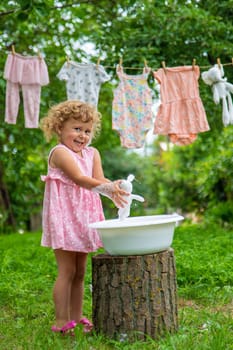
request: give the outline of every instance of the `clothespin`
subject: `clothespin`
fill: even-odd
[[[122,70],[122,66],[123,60],[121,56],[119,62],[118,67],[118,71],[121,71]]]
[[[166,74],[166,66],[165,61],[162,61],[162,66]]]
[[[99,57],[98,58],[96,66],[98,70],[99,67],[101,58]]]
[[[11,47],[12,53],[14,56],[15,52],[15,46],[13,45]]]
[[[38,57],[41,61],[42,57],[39,50],[38,51]]]
[[[70,61],[68,54],[66,57],[67,65],[67,67],[69,67]]]
[[[221,69],[221,62],[220,58],[217,58],[217,60],[218,68]]]
[[[147,60],[144,60],[144,64],[145,72],[149,72],[150,70],[147,64]]]
[[[194,57],[192,64],[192,68],[193,70],[196,64],[196,59]]]

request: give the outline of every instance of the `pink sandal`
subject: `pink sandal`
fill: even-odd
[[[82,318],[79,323],[83,325],[84,325],[83,330],[86,334],[87,333],[91,332],[93,328],[93,324],[86,318]]]
[[[73,320],[68,322],[62,327],[52,326],[51,329],[53,332],[57,332],[62,334],[64,335],[70,333],[68,334],[74,335],[74,332],[72,332],[75,327],[76,327],[77,323]]]

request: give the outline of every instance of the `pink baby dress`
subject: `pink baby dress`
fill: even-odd
[[[99,194],[93,192],[77,185],[65,175],[63,171],[58,168],[52,168],[48,163],[48,174],[42,177],[42,181],[45,181],[45,189],[43,207],[43,231],[41,245],[55,249],[62,249],[70,251],[84,252],[86,253],[94,251],[103,245],[96,230],[88,227],[89,223],[104,220],[103,209]],[[65,146],[60,144],[55,147],[50,151],[49,159],[55,148],[62,147],[72,154],[83,174],[86,176],[92,177],[94,150],[92,147],[85,147],[82,152],[82,157],[69,149]]]
[[[154,134],[168,135],[172,143],[179,145],[186,145],[192,143],[196,138],[198,133],[208,131],[209,127],[202,101],[199,95],[199,90],[198,81],[200,74],[200,70],[198,66],[183,66],[171,68],[161,69],[153,73],[155,79],[159,82],[160,86],[161,103],[155,120],[154,129]]]

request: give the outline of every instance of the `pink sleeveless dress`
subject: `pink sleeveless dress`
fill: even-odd
[[[43,205],[43,219],[42,217],[43,231],[41,245],[47,247],[72,251],[88,253],[96,250],[100,247],[102,247],[102,243],[96,230],[88,227],[89,223],[104,220],[104,215],[102,205],[99,194],[93,192],[77,185],[70,179],[59,168],[52,168],[48,163],[48,175],[40,177],[45,183],[45,189]],[[85,147],[83,151],[83,158],[63,145],[57,145],[50,151],[49,159],[55,148],[62,147],[72,154],[84,175],[92,177],[94,150],[92,147]]]
[[[184,66],[171,68],[167,67],[165,71],[162,67],[157,71],[153,73],[155,78],[160,84],[161,103],[154,124],[154,134],[169,135],[170,141],[177,145],[188,145],[196,140],[198,133],[209,131],[209,126],[203,104],[200,97],[198,81],[200,74],[200,68],[196,64],[194,67],[190,66]]]

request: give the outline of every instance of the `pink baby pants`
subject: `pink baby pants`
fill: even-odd
[[[4,73],[4,77],[7,81],[6,94],[5,122],[12,124],[16,124],[20,101],[20,90],[22,90],[23,101],[25,121],[25,128],[37,128],[39,120],[39,110],[40,102],[41,86],[47,85],[49,82],[48,70],[45,62],[42,57],[34,56],[23,56],[16,53],[14,54],[9,54],[5,66]]]

